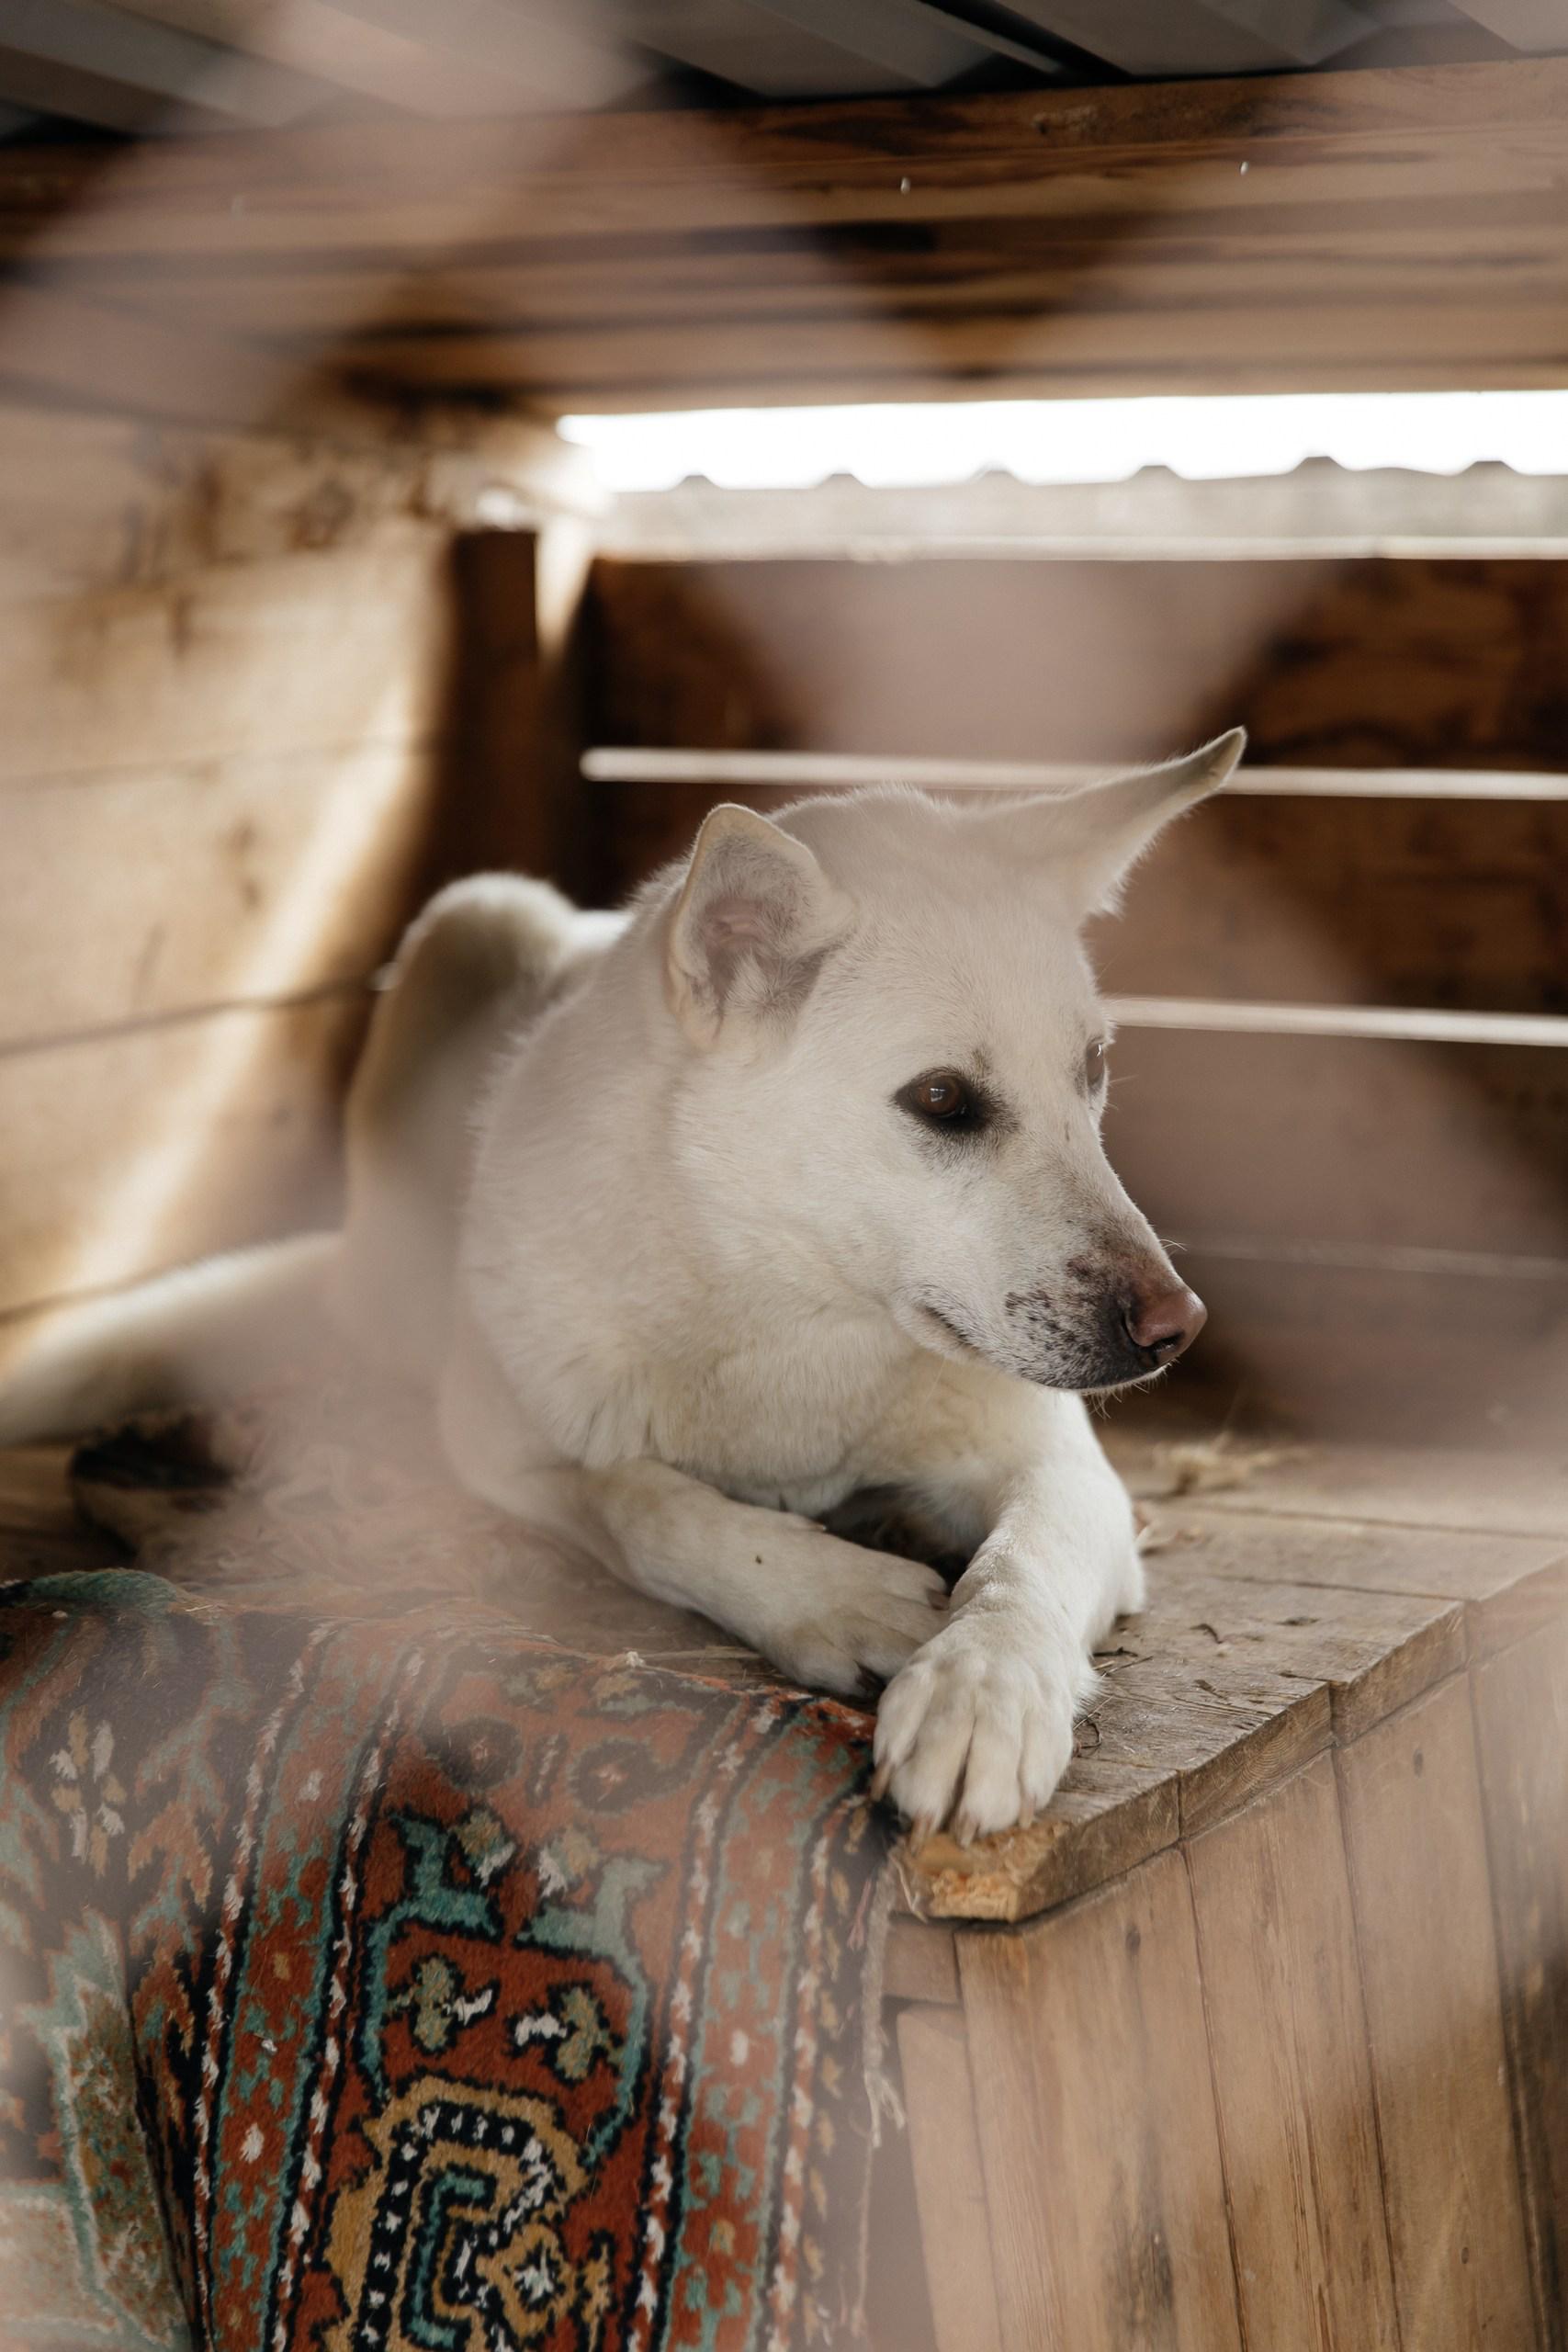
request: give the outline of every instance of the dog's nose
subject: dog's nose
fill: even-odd
[[[1129,1338],[1135,1347],[1164,1363],[1174,1361],[1193,1342],[1208,1317],[1203,1302],[1187,1286],[1179,1285],[1160,1292],[1137,1294],[1123,1309],[1123,1321]]]

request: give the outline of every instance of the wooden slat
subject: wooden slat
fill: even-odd
[[[1324,1758],[1188,1849],[1244,2340],[1272,2352],[1362,2352],[1398,2342],[1368,2047],[1333,1763]]]
[[[1559,1447],[1503,1455],[1478,1447],[1429,1449],[1416,1445],[1393,1446],[1362,1441],[1327,1445],[1298,1444],[1271,1449],[1271,1459],[1255,1471],[1239,1473],[1231,1485],[1204,1491],[1204,1510],[1316,1522],[1359,1523],[1371,1527],[1559,1540],[1568,1548],[1568,1465]],[[1145,1439],[1117,1457],[1125,1463],[1135,1492],[1146,1495],[1169,1483],[1170,1470],[1147,1453]],[[1444,1555],[1434,1550],[1434,1573]]]
[[[335,1104],[368,1007],[364,992],[356,990],[312,1004],[222,1012],[0,1058],[0,1130],[7,1137],[0,1235],[0,1314],[18,1310],[81,1290],[111,1284],[303,1222],[330,1221],[336,1205]]]
[[[251,341],[208,334],[196,325],[169,325],[125,311],[109,303],[80,300],[38,285],[11,284],[0,290],[0,384],[7,393],[62,393],[86,403],[191,424],[250,424],[263,418],[299,364],[295,358]]]
[[[222,760],[0,794],[6,855],[0,865],[0,927],[6,984],[0,1003],[0,1050],[88,1028],[367,978],[390,951],[426,842],[439,763],[433,747],[415,742],[361,751]]]
[[[8,604],[107,589],[182,585],[209,568],[353,550],[372,551],[384,567],[441,548],[448,533],[498,521],[513,530],[547,516],[592,513],[604,503],[583,456],[534,421],[426,413],[413,435],[360,417],[356,435],[341,420],[334,433],[203,431],[61,412],[57,405],[0,404],[0,601]]]
[[[1140,1456],[1126,1464],[1134,1490],[1150,1498],[1159,1548],[1150,1556],[1150,1578],[1157,1596],[1174,1562],[1209,1577],[1323,1589],[1317,1605],[1332,1622],[1337,1591],[1417,1595],[1463,1605],[1467,1647],[1474,1657],[1550,1627],[1568,1611],[1568,1537],[1382,1526],[1365,1520],[1295,1519],[1269,1514],[1269,1471],[1247,1475],[1246,1448],[1240,1452],[1236,1487],[1230,1498],[1169,1493],[1176,1474],[1168,1461]],[[1476,1497],[1515,1482],[1515,1464],[1494,1459],[1476,1474]]]
[[[1503,2003],[1543,2352],[1561,2352],[1568,2336],[1568,1614],[1478,1668],[1472,1681],[1503,1991]]]
[[[396,746],[429,735],[439,716],[446,655],[445,552],[434,536],[407,560],[391,564],[371,550],[299,555],[209,571],[175,585],[57,599],[12,609],[0,645],[0,695],[8,717],[0,758],[0,786],[186,763],[321,752],[324,746]]]
[[[298,359],[343,330],[382,328],[341,354],[349,380],[367,389],[511,390],[547,408],[973,395],[979,385],[1017,393],[1562,382],[1568,244],[1553,198],[1565,154],[1562,60],[1183,85],[947,99],[928,110],[887,101],[597,118],[592,132],[565,114],[460,124],[341,124],[246,140],[239,155],[213,141],[130,160],[100,201],[74,205],[90,175],[82,159],[44,151],[0,161],[0,243],[18,251],[46,223],[56,259],[321,262],[367,274],[343,302],[301,277],[297,299],[225,277],[213,311]],[[374,27],[356,15],[346,69],[330,4],[308,0],[306,55],[324,68],[369,79],[400,102],[419,102],[396,44],[426,28],[404,6]],[[589,53],[564,67],[570,103],[599,100],[622,67]],[[462,43],[442,28],[426,104],[463,102],[445,86],[473,43],[467,17]],[[147,277],[132,295],[143,332],[178,323]],[[402,294],[400,280],[434,262],[456,288]],[[720,275],[681,275],[695,238]],[[516,282],[462,277],[492,267],[545,272]],[[618,300],[616,268],[640,285],[645,309]],[[493,69],[498,92],[516,85],[514,48]],[[566,264],[574,246],[602,275],[577,282]],[[186,12],[191,0],[140,0],[160,15]],[[725,296],[724,269],[744,284],[744,311]]]
[[[1427,2352],[1468,2352],[1479,2343],[1529,2346],[1535,2332],[1516,2147],[1509,2106],[1496,1960],[1467,1681],[1457,1678],[1338,1754],[1339,1784],[1358,1930],[1402,2342]]]
[[[962,2015],[956,2008],[914,2005],[898,2015],[897,2031],[925,2267],[937,2352],[1002,2352],[1003,2338],[998,2312],[966,2033]]]
[[[1551,274],[1540,302],[1400,303],[1290,302],[1280,288],[1274,303],[1247,308],[1248,356],[1218,358],[1238,314],[1226,304],[1146,305],[1138,311],[1010,310],[976,320],[900,316],[843,320],[806,313],[789,322],[571,331],[549,329],[368,336],[343,356],[354,376],[454,390],[484,387],[530,395],[561,413],[609,405],[685,406],[702,404],[748,406],[759,398],[838,404],[855,383],[865,400],[897,396],[902,381],[962,383],[968,398],[1125,396],[1152,383],[1190,391],[1364,389],[1465,371],[1487,389],[1553,386],[1568,375],[1568,336],[1560,311],[1568,272]],[[1399,352],[1395,364],[1368,356],[1380,347]]]
[[[1379,202],[1527,198],[1547,190],[1561,156],[1568,74],[1559,60],[1313,77],[946,99],[940,107],[878,101],[739,110],[721,119],[652,112],[601,120],[587,141],[556,140],[547,168],[529,125],[356,126],[292,132],[243,159],[189,143],[136,174],[123,203],[56,224],[62,252],[425,251],[516,239],[521,220],[534,235],[642,234],[748,225],[1062,215],[1133,222],[1175,200],[1239,224],[1259,210],[1321,207],[1329,232]],[[17,232],[67,208],[84,175],[80,161],[39,153],[6,158],[0,205]],[[236,215],[228,201],[242,190],[249,200]]]
[[[326,85],[316,101],[341,88],[420,116],[460,118],[491,115],[553,103],[588,103],[610,95],[620,77],[613,54],[590,49],[536,16],[501,20],[511,40],[485,44],[486,12],[474,7],[423,17],[418,34],[396,25],[396,11],[366,5],[356,10],[333,5],[331,0],[289,0],[284,7],[258,9],[242,0],[118,0],[120,6],[154,23],[208,35]],[[481,58],[471,53],[474,29],[489,52]]]
[[[963,1935],[958,1950],[1006,2352],[1125,2352],[1130,2344],[1157,2344],[1172,2352],[1239,2352],[1240,2338],[1190,1896],[1182,1860],[1174,1854],[1151,1860],[1118,1885],[1011,1936]]]
[[[141,105],[140,116],[88,115],[118,129],[155,129],[160,113],[167,119],[189,108],[188,128],[208,127],[213,118],[274,128],[307,117],[321,101],[316,84],[253,55],[243,54],[215,40],[210,9],[185,28],[139,20],[137,13],[96,0],[31,0],[6,21],[5,49],[46,69],[59,69],[105,83]]]

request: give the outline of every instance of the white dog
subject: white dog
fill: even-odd
[[[149,1402],[232,1316],[288,1324],[309,1283],[327,1275],[340,1321],[367,1349],[434,1382],[449,1459],[468,1487],[664,1600],[705,1612],[802,1681],[847,1694],[885,1679],[874,1741],[880,1783],[919,1828],[951,1820],[964,1838],[1030,1819],[1066,1770],[1095,1644],[1144,1591],[1129,1500],[1100,1451],[1081,1398],[1162,1369],[1192,1340],[1205,1314],[1111,1171],[1100,1143],[1108,1032],[1078,933],[1166,820],[1223,785],[1244,747],[1238,731],[1175,763],[1050,799],[959,806],[883,793],[812,800],[771,821],[736,806],[713,810],[688,859],[649,883],[626,916],[581,915],[546,885],[491,876],[442,893],[404,941],[348,1105],[349,1210],[344,1232],[243,1253],[152,1285],[28,1363],[0,1402],[0,1437],[39,1434]],[[931,1544],[970,1557],[951,1598],[933,1569],[847,1537],[891,1496]]]

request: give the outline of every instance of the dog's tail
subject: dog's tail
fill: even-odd
[[[73,1436],[158,1405],[196,1402],[239,1388],[321,1345],[332,1329],[327,1293],[341,1239],[337,1233],[310,1233],[226,1253],[64,1311],[0,1383],[0,1445]]]

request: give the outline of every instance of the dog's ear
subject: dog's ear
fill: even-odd
[[[1019,854],[1048,858],[1062,873],[1082,914],[1100,911],[1114,904],[1122,881],[1168,821],[1220,788],[1235,769],[1246,747],[1246,731],[1237,727],[1183,758],[998,812],[993,821],[1017,844]]]
[[[805,1001],[827,953],[845,936],[854,917],[854,901],[831,883],[810,850],[756,812],[728,803],[712,809],[700,830],[670,925],[666,969],[674,1011],[696,1043],[709,1047],[726,1026],[786,1016]]]

